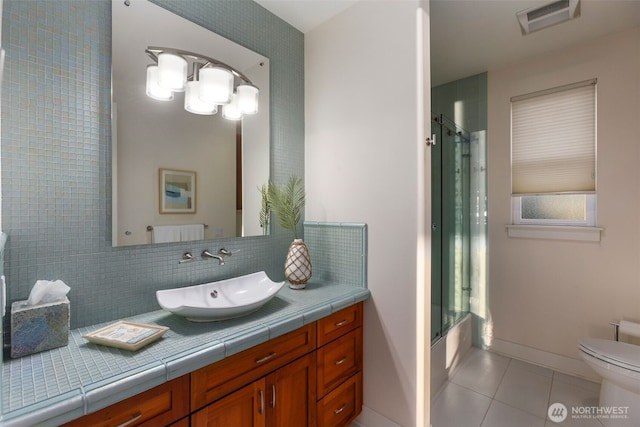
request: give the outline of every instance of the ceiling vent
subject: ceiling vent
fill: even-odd
[[[580,0],[560,0],[542,6],[521,11],[516,14],[522,30],[522,34],[524,35],[576,18],[580,16]]]

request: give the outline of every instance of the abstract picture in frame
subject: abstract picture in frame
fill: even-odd
[[[160,214],[173,213],[196,213],[196,172],[192,171],[159,168],[159,188]]]

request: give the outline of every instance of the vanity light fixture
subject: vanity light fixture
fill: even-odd
[[[160,87],[173,91],[184,91],[187,78],[187,69],[188,63],[184,58],[176,54],[163,52],[158,55],[158,83]]]
[[[241,118],[243,114],[239,107],[238,102],[238,95],[233,93],[231,103],[227,104],[222,107],[222,116],[227,119],[232,120],[237,120]]]
[[[175,92],[185,92],[184,99],[184,107],[186,111],[196,114],[205,115],[217,114],[219,106],[222,106],[222,116],[230,120],[240,120],[244,114],[254,114],[258,112],[258,99],[259,89],[245,75],[234,68],[217,60],[198,54],[177,49],[161,47],[148,47],[145,52],[155,62],[147,67],[146,93],[150,97],[157,100],[172,100]]]
[[[228,104],[231,102],[234,88],[234,76],[229,70],[222,67],[215,66],[211,67],[205,68],[200,71],[200,97],[204,102],[222,105]]]
[[[236,89],[236,93],[238,105],[239,110],[244,114],[253,114],[257,113],[258,103],[258,96],[259,92],[258,88],[252,85],[248,84],[239,84]]]
[[[171,90],[160,87],[158,83],[158,65],[148,65],[147,68],[146,91],[147,96],[157,100],[163,100],[161,101],[169,100],[173,100],[173,94]]]

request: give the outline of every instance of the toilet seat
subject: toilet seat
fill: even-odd
[[[610,340],[587,338],[581,341],[579,347],[579,354],[589,367],[593,369],[602,379],[598,404],[600,408],[615,407],[627,408],[626,419],[610,419],[605,417],[600,419],[600,423],[607,427],[640,426],[640,380],[640,346]]]
[[[586,338],[581,341],[579,347],[582,352],[606,363],[640,374],[640,346],[627,343],[595,338]]]

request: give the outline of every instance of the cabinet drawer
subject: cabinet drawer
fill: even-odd
[[[317,382],[317,396],[320,398],[339,385],[345,379],[351,376],[362,369],[362,328],[358,328],[322,347],[317,350],[317,363],[318,367]]]
[[[333,391],[318,402],[318,427],[341,427],[346,426],[360,414],[362,406],[362,386],[361,373],[358,372]]]
[[[289,333],[266,342],[191,373],[191,409],[196,410],[240,388],[249,383],[315,349],[316,337],[316,331],[315,324],[310,324]]]
[[[132,427],[137,426],[148,426],[167,425],[189,413],[189,375],[181,377],[163,384],[152,389],[115,404],[91,414],[86,415],[63,426],[68,427],[76,427],[97,426],[101,427],[122,426]]]
[[[317,321],[317,333],[318,347],[319,347],[340,336],[350,331],[362,326],[363,312],[363,303],[361,302],[341,310],[333,314]]]

